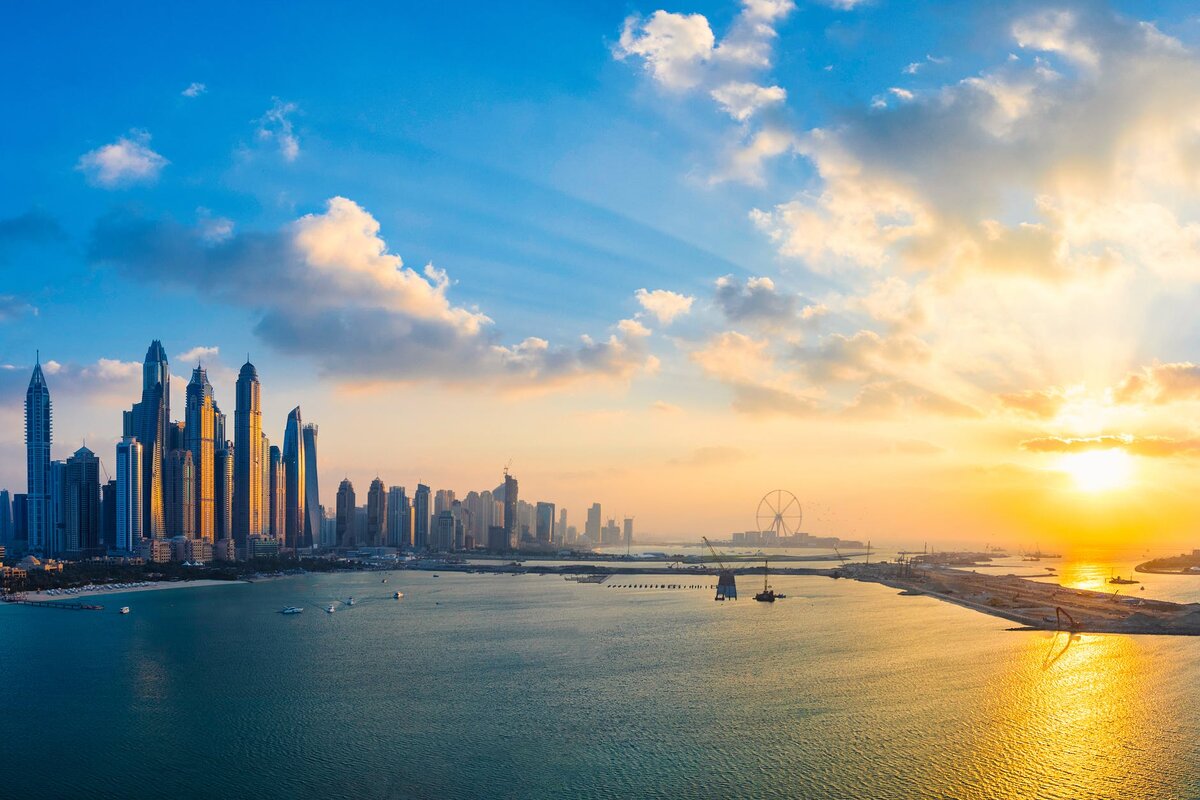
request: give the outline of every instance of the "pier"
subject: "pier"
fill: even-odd
[[[102,611],[105,606],[78,602],[38,601],[28,599],[20,595],[0,597],[4,603],[37,607],[70,610],[93,611]]]

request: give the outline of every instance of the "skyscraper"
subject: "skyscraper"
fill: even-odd
[[[624,543],[627,549],[632,546],[633,538],[633,518],[627,516],[623,521],[623,535]]]
[[[437,515],[444,511],[450,510],[451,507],[456,498],[454,490],[440,489],[435,493],[434,502],[434,514]]]
[[[244,548],[248,537],[260,535],[264,532],[264,518],[262,480],[264,455],[262,451],[261,389],[256,367],[248,361],[241,368],[236,384],[233,489],[233,537],[239,549]]]
[[[358,546],[355,533],[356,498],[352,483],[347,478],[340,483],[336,498],[336,529],[337,547],[342,548],[353,548]]]
[[[568,525],[567,520],[567,510],[564,508],[559,510],[559,515],[555,533],[555,539],[557,543],[568,545],[572,543],[567,540]]]
[[[286,479],[282,455],[278,446],[270,446],[268,460],[269,484],[266,504],[268,507],[268,535],[284,543],[286,526],[285,518],[286,510]]]
[[[100,507],[101,511],[101,549],[105,553],[116,546],[116,479],[110,479],[101,485]]]
[[[12,505],[9,490],[0,490],[0,544],[5,545],[11,544],[14,538],[14,533],[12,511]]]
[[[45,552],[51,536],[50,477],[50,458],[52,417],[50,394],[38,358],[27,389],[25,405],[25,433],[27,456],[27,485],[26,500],[28,549],[35,552]]]
[[[217,440],[217,449],[214,455],[214,534],[216,541],[230,540],[233,536],[233,494],[234,450],[232,442],[225,440]]]
[[[139,551],[141,546],[143,521],[141,493],[143,488],[142,471],[142,447],[135,437],[127,436],[121,439],[116,448],[116,548],[130,553]]]
[[[388,546],[407,549],[412,547],[411,513],[405,487],[399,486],[393,486],[388,489],[387,506],[387,524]]]
[[[590,545],[595,546],[601,544],[601,531],[602,521],[601,516],[602,512],[600,503],[593,503],[591,507],[588,509],[585,527],[585,534],[588,539]]]
[[[323,519],[320,500],[317,461],[317,441],[318,427],[314,424],[308,424],[303,426],[304,472],[305,491],[304,498],[304,512],[305,518],[303,542],[306,547],[322,545],[321,534]]]
[[[103,554],[100,539],[100,501],[99,460],[92,451],[85,446],[78,449],[65,463],[62,505],[63,554],[70,558],[80,559],[93,557]]]
[[[548,545],[555,541],[555,504],[539,501],[536,505],[536,538],[539,544]]]
[[[215,453],[217,445],[216,430],[216,409],[212,387],[208,380],[206,371],[198,363],[186,388],[185,419],[185,448],[191,452],[195,478],[195,488],[194,492],[196,517],[194,528],[196,537],[211,542],[215,542]]]
[[[379,547],[387,545],[387,495],[383,481],[378,476],[370,485],[367,501],[367,545],[373,547]]]
[[[163,538],[183,537],[189,539],[195,538],[195,493],[196,485],[194,465],[191,451],[186,449],[174,449],[168,455],[163,481],[164,533]]]
[[[412,510],[413,518],[413,548],[419,551],[428,549],[430,545],[430,487],[419,483],[414,497]]]
[[[166,355],[160,341],[154,340],[148,349],[143,364],[143,378],[142,397],[124,417],[124,435],[136,437],[142,446],[143,464],[142,475],[143,535],[148,538],[162,538],[164,534],[163,481],[170,423],[170,373]]]
[[[305,450],[305,440],[300,407],[296,406],[288,415],[284,436],[283,459],[285,479],[285,533],[287,546],[294,549],[310,548],[313,542],[310,536],[306,535],[306,495],[307,483],[306,470],[308,461]]]
[[[504,494],[504,518],[503,522],[508,540],[509,549],[516,549],[518,545],[519,530],[518,513],[518,483],[516,479],[505,471],[503,490]]]

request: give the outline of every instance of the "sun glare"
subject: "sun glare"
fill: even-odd
[[[1070,475],[1077,489],[1087,492],[1099,492],[1123,488],[1129,484],[1133,470],[1132,458],[1126,451],[1116,448],[1105,450],[1092,450],[1064,455],[1060,460],[1057,468]]]

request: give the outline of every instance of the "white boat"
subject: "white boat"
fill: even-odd
[[[330,604],[326,610],[327,613],[332,614],[335,612],[336,608],[335,604]]]
[[[130,609],[128,606],[124,606],[120,608],[119,613],[123,615],[128,614],[130,613]]]
[[[304,609],[299,607],[289,606],[284,608],[281,612],[282,614],[289,615],[298,614],[302,613]]]
[[[393,594],[394,599],[400,599],[404,596],[402,592],[398,591],[397,591]]]

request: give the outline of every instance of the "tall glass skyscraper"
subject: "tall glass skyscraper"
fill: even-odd
[[[264,515],[262,481],[264,466],[264,456],[262,449],[261,389],[256,367],[248,361],[241,368],[236,384],[233,489],[233,536],[238,548],[244,548],[248,537],[260,535],[264,532]]]
[[[317,441],[318,427],[314,424],[303,425],[304,469],[305,492],[304,497],[304,546],[309,547],[322,544],[321,535],[323,520],[320,502],[317,463]]]
[[[413,547],[417,550],[427,550],[430,546],[430,528],[431,518],[430,497],[431,491],[429,486],[419,483],[414,498],[412,511],[414,518],[413,529],[414,533],[413,540]]]
[[[142,493],[143,515],[143,535],[148,538],[160,538],[164,536],[163,478],[168,447],[168,436],[170,424],[170,371],[165,352],[160,341],[154,340],[148,349],[143,365],[143,385],[141,401],[125,414],[123,435],[136,437],[143,447]]]
[[[381,547],[387,545],[387,495],[383,481],[378,477],[370,484],[367,501],[367,544],[371,547]]]
[[[116,448],[116,548],[128,552],[137,552],[141,545],[143,520],[141,494],[143,486],[142,475],[142,447],[135,437],[127,436],[121,439]]]
[[[288,415],[285,431],[282,457],[285,482],[285,507],[284,526],[286,546],[295,549],[310,548],[313,540],[306,536],[306,476],[307,460],[305,452],[305,440],[300,407],[296,406]]]
[[[194,369],[186,390],[185,424],[184,435],[186,449],[191,452],[195,479],[194,499],[195,509],[194,537],[211,542],[215,542],[215,488],[216,410],[212,387],[208,380],[206,372],[199,364]]]
[[[50,394],[38,358],[27,389],[25,405],[25,433],[27,453],[27,496],[26,503],[28,548],[35,552],[45,552],[50,542],[51,524],[50,488],[51,408]]]

